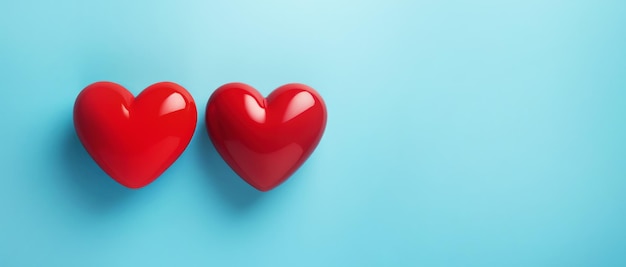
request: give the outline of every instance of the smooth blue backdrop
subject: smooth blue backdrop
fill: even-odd
[[[626,1],[563,0],[378,1],[78,1],[1,1],[0,6],[0,86],[2,95],[0,142],[0,266],[513,266],[626,266]],[[189,148],[163,176],[144,189],[133,191],[114,183],[92,161],[77,140],[72,125],[73,100],[83,87],[100,79],[118,82],[136,94],[152,83],[167,80],[184,85],[196,99],[200,112],[198,128]],[[266,94],[283,83],[302,82],[317,88],[327,102],[329,117],[326,134],[313,156],[288,182],[268,193],[259,193],[240,180],[215,153],[203,124],[205,102],[218,85],[235,81],[247,82]]]

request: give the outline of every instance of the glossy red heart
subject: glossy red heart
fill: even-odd
[[[231,83],[222,86],[215,91],[208,102],[206,112],[206,122],[209,135],[216,149],[229,166],[241,177],[252,186],[261,191],[268,191],[276,187],[287,179],[307,160],[318,144],[323,134],[327,118],[326,108],[323,99],[314,89],[302,84],[289,84],[279,87],[265,99],[258,91],[248,85],[240,83]]]
[[[140,93],[136,98],[122,86],[111,82],[96,82],[86,87],[77,97],[74,108],[74,125],[78,136],[87,151],[101,168],[116,181],[129,188],[140,188],[152,182],[159,176],[176,160],[189,144],[195,129],[197,120],[197,111],[192,96],[182,87],[174,83],[164,82],[153,84]]]

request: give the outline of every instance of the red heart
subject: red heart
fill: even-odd
[[[325,105],[321,97],[314,89],[302,84],[289,84],[279,87],[265,99],[251,86],[240,83],[231,83],[222,86],[215,91],[208,102],[206,112],[206,122],[209,135],[217,151],[233,170],[248,183],[260,191],[269,191],[283,182],[297,170],[306,160],[317,146],[323,134],[327,118]]]
[[[192,97],[182,86],[168,82],[162,82],[151,85],[135,98],[123,86],[110,82],[96,82],[86,87],[77,97],[74,108],[74,123],[77,135],[89,154],[106,173],[122,185],[131,188],[140,188],[152,182],[168,168],[180,155],[188,145],[196,127],[197,111]]]

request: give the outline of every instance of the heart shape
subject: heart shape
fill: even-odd
[[[222,86],[215,91],[208,102],[206,110],[206,124],[209,135],[217,151],[232,169],[249,184],[261,191],[269,191],[288,179],[307,159],[317,146],[323,134],[327,119],[326,107],[322,98],[314,89],[302,84],[289,84],[279,87],[265,99],[260,93],[251,86],[241,83],[230,83]]]
[[[192,96],[180,85],[169,82],[156,83],[148,87],[135,98],[132,94],[119,84],[108,82],[96,82],[86,87],[77,97],[74,108],[74,126],[81,143],[99,166],[116,181],[129,188],[140,188],[152,182],[166,170],[180,155],[188,145],[195,130],[197,119],[197,111]]]

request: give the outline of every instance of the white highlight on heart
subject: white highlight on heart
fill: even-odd
[[[166,99],[163,103],[160,108],[160,115],[164,115],[180,110],[185,109],[186,105],[187,105],[182,95],[178,93],[174,93],[167,97]]]
[[[284,122],[288,121],[299,115],[308,109],[314,106],[315,101],[312,95],[308,92],[303,91],[295,95],[287,107],[283,121]]]
[[[128,109],[127,108],[124,104],[121,104],[122,111],[124,115],[126,118],[130,118],[130,114]]]
[[[245,95],[245,106],[246,110],[251,118],[255,121],[259,123],[264,123],[266,118],[266,113],[264,108],[260,106],[260,105],[255,99],[255,98],[250,95]]]

